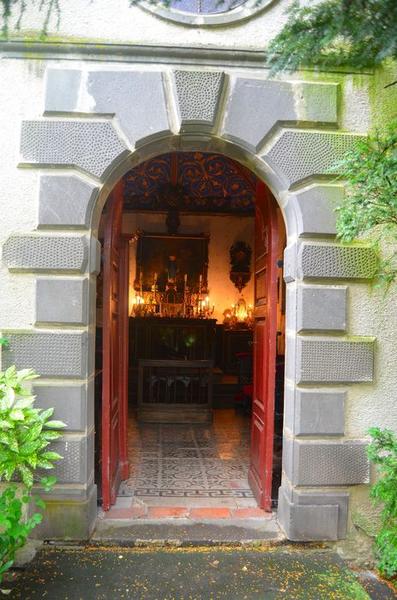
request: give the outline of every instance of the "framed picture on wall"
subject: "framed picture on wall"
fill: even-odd
[[[189,288],[193,292],[198,292],[201,275],[203,288],[207,288],[209,235],[205,234],[193,235],[177,235],[157,234],[140,231],[137,233],[136,276],[134,283],[135,290],[150,291],[156,278],[158,291],[165,291],[167,283],[170,279],[174,280],[177,291],[183,291],[185,278]]]

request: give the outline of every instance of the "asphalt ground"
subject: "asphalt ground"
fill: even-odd
[[[42,549],[25,569],[17,572],[14,580],[2,586],[11,588],[10,599],[81,600],[107,600],[120,599],[143,600],[321,600],[387,600],[397,598],[396,593],[370,573],[356,573],[350,570],[338,556],[330,551],[308,550],[293,546],[289,547],[247,549],[241,548],[138,548],[58,547]]]

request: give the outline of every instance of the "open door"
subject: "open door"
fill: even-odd
[[[103,253],[103,331],[102,354],[102,435],[101,458],[102,480],[102,507],[106,512],[115,501],[120,481],[128,476],[127,434],[128,382],[128,240],[122,238],[121,232],[123,203],[123,184],[119,182],[113,191],[107,203],[106,208]]]
[[[255,281],[254,330],[253,355],[254,372],[251,435],[251,458],[249,476],[249,481],[259,506],[267,511],[271,511],[271,503],[273,456],[275,378],[277,330],[277,271],[278,233],[277,210],[274,199],[265,185],[260,181],[257,186],[255,226],[255,262],[254,269]]]

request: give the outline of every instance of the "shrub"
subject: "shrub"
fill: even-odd
[[[34,483],[38,481],[45,491],[49,491],[56,481],[55,476],[45,477],[39,474],[41,469],[53,469],[55,461],[62,458],[58,453],[48,450],[48,445],[54,440],[58,439],[61,434],[59,430],[65,426],[63,422],[51,420],[53,409],[34,408],[35,399],[26,383],[38,377],[32,369],[18,370],[13,366],[0,374],[0,482],[7,482],[0,495],[0,584],[6,570],[13,564],[16,551],[23,546],[30,532],[42,520],[42,515],[38,512],[26,518],[27,506],[31,499],[31,491]],[[42,509],[46,507],[44,503],[39,497],[33,497],[36,506]],[[21,480],[21,484],[9,483],[17,477]],[[4,341],[0,341],[4,346]]]
[[[379,569],[382,574],[390,578],[397,575],[397,434],[387,429],[372,428],[368,431],[372,438],[372,442],[368,447],[368,457],[377,467],[379,478],[377,482],[372,486],[370,494],[376,504],[382,504],[381,519],[381,527],[375,539],[376,553]]]

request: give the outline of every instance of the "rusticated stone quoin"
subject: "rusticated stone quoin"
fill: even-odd
[[[26,121],[22,122],[21,141],[21,149],[22,163],[35,165],[50,166],[55,165],[78,168],[99,178],[104,178],[116,161],[121,160],[128,155],[129,151],[124,142],[118,136],[110,121],[71,121],[42,120],[44,121]]]
[[[369,280],[375,276],[378,262],[376,254],[373,248],[366,246],[348,246],[325,244],[315,244],[303,243],[300,252],[299,263],[301,277],[306,278]]]
[[[132,147],[165,135],[170,133],[165,97],[163,77],[163,73],[153,71],[109,70],[89,71],[83,75],[81,71],[61,69],[49,69],[48,74],[45,107],[46,112],[91,113],[101,115],[115,115],[123,131]]]
[[[47,271],[59,271],[84,272],[88,265],[88,241],[86,237],[82,236],[66,236],[56,235],[49,236],[29,234],[25,235],[15,235],[10,237],[3,245],[3,260],[9,270],[34,272]]]
[[[39,195],[39,228],[76,227],[89,229],[92,209],[98,194],[98,188],[76,176],[70,176],[58,175],[56,176],[41,176],[40,180]]]
[[[206,126],[210,128],[214,125],[225,75],[221,72],[191,71],[174,71],[175,86],[178,102],[178,107],[182,130],[187,129],[191,126],[197,125]]]

